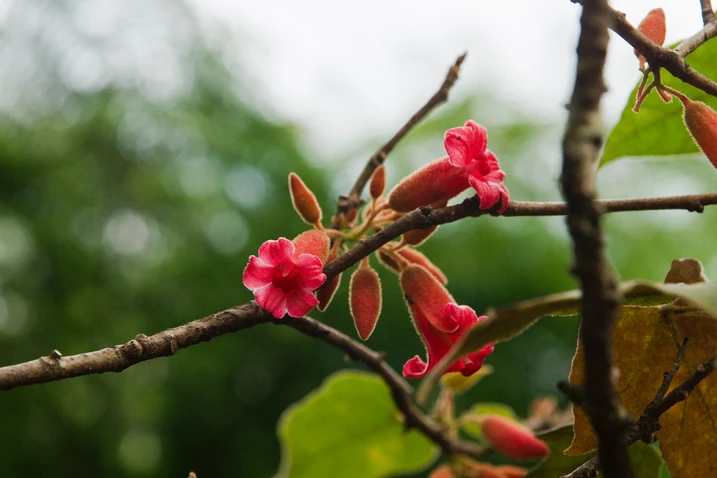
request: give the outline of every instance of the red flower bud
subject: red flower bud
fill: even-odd
[[[456,167],[450,163],[447,157],[432,162],[411,174],[399,182],[389,194],[389,206],[397,212],[409,212],[421,206],[429,205],[438,201],[451,199],[470,187],[466,173],[464,168]]]
[[[424,229],[415,229],[407,232],[403,234],[403,242],[408,245],[413,246],[417,246],[423,243],[437,230],[438,226],[434,226]]]
[[[666,37],[666,20],[664,10],[661,8],[657,8],[650,11],[644,19],[640,23],[638,27],[639,31],[651,40],[659,45],[663,45]],[[640,62],[640,70],[644,69],[646,59],[635,49],[635,54],[638,58]]]
[[[320,224],[322,217],[322,212],[315,195],[293,171],[289,176],[289,187],[293,206],[303,221],[311,225],[316,225]]]
[[[495,450],[508,457],[517,460],[536,459],[546,456],[549,452],[548,446],[542,441],[534,436],[532,432],[510,419],[499,415],[486,415],[481,422],[481,429],[486,439]]]
[[[295,248],[294,257],[298,257],[301,253],[307,253],[315,255],[321,260],[322,264],[325,264],[329,252],[330,240],[327,234],[322,231],[313,229],[303,232],[291,241],[294,245]]]
[[[683,101],[684,109],[684,121],[687,129],[693,138],[695,142],[710,161],[715,168],[717,168],[717,112],[704,103],[690,100],[685,98]]]
[[[382,302],[381,286],[379,277],[375,270],[367,264],[360,266],[351,276],[349,292],[349,303],[351,312],[357,332],[362,340],[367,340],[374,330],[380,314]]]
[[[371,177],[370,182],[369,188],[370,194],[373,199],[376,199],[382,195],[385,189],[386,184],[385,169],[383,165],[380,165],[374,172]]]
[[[331,302],[340,284],[342,274],[340,273],[333,277],[330,281],[321,286],[316,292],[316,296],[319,302],[317,307],[321,312],[325,311]],[[333,251],[329,253],[326,263],[329,263],[338,257],[338,251]]]
[[[407,262],[425,267],[441,284],[445,285],[448,283],[448,279],[445,274],[422,253],[409,247],[404,247],[395,253]],[[393,272],[400,273],[400,266],[390,255],[380,250],[378,252],[378,258],[380,263]]]

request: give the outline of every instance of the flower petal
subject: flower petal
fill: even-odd
[[[254,295],[257,302],[261,307],[269,311],[275,318],[279,319],[286,315],[287,309],[287,296],[283,291],[272,284],[269,284],[254,291]]]
[[[295,263],[298,267],[301,278],[301,286],[312,291],[321,286],[326,280],[326,276],[323,272],[323,266],[321,261],[316,255],[305,253],[299,256],[295,261]]]
[[[405,363],[403,367],[402,372],[403,376],[407,378],[415,379],[423,377],[428,371],[428,366],[420,357],[416,355]]]
[[[252,291],[271,283],[273,274],[274,266],[267,265],[266,263],[257,257],[252,255],[249,259],[249,262],[243,272],[243,285]]]
[[[312,308],[318,304],[318,300],[308,289],[301,288],[288,295],[286,302],[287,311],[290,316],[297,318],[302,317],[308,313]]]
[[[449,161],[455,166],[466,167],[473,161],[482,157],[487,145],[487,133],[484,127],[479,125],[470,119],[466,122],[464,127],[453,128],[445,132],[444,141],[444,146],[449,157]]]
[[[480,209],[484,210],[492,208],[501,198],[501,192],[500,183],[494,183],[486,181],[484,178],[479,178],[472,175],[469,178],[469,182],[476,192],[480,200]]]
[[[293,243],[285,238],[281,237],[277,240],[269,240],[263,243],[259,250],[259,258],[268,265],[275,266],[284,263],[291,262],[292,257],[295,249]]]

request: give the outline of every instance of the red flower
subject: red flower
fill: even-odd
[[[288,313],[291,317],[302,317],[319,303],[312,292],[324,283],[326,278],[322,271],[322,258],[313,253],[308,253],[296,247],[294,242],[282,237],[277,240],[266,241],[259,249],[258,256],[250,256],[249,262],[243,273],[243,284],[253,292],[257,303],[277,318],[281,318]],[[295,239],[300,245],[308,242],[303,238],[308,234],[318,237],[318,231],[308,231]],[[328,236],[325,247],[328,252]],[[323,252],[323,244],[318,250]],[[320,239],[312,242],[324,242]]]
[[[469,306],[458,306],[443,285],[424,267],[417,265],[409,265],[402,270],[400,279],[403,291],[416,328],[424,343],[427,350],[427,363],[417,355],[405,363],[402,374],[408,378],[421,378],[431,370],[443,358],[470,327],[486,319],[485,315],[480,318]],[[494,346],[491,344],[452,364],[443,372],[459,372],[465,376],[470,376],[481,368],[484,360],[493,350]]]
[[[468,182],[475,189],[480,201],[480,209],[489,209],[502,200],[498,213],[502,213],[507,209],[509,202],[509,193],[503,182],[506,174],[501,170],[497,157],[487,148],[487,133],[485,128],[470,119],[463,127],[452,128],[445,133],[444,146],[448,154],[450,163],[457,167],[464,168],[468,176]]]

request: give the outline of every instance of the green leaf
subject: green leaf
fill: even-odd
[[[664,104],[655,91],[650,93],[637,114],[632,111],[637,90],[637,85],[632,92],[619,121],[608,137],[600,163],[600,167],[622,157],[677,155],[698,153],[699,149],[686,130],[682,117],[682,106],[680,101],[675,99],[669,104]],[[717,78],[717,64],[714,60],[717,56],[717,41],[708,41],[693,53],[688,56],[687,60],[691,67],[710,78]],[[704,102],[717,110],[717,99],[681,81],[662,69],[661,74],[662,83],[683,93],[693,100]],[[635,63],[637,70],[637,59]]]
[[[562,451],[570,445],[573,435],[571,426],[565,426],[538,435],[538,437],[546,443],[550,449],[550,455],[529,473],[525,478],[552,478],[565,475],[573,471],[594,456],[595,452],[588,453],[577,456],[567,456]],[[659,478],[662,466],[662,459],[659,452],[650,446],[638,441],[628,449],[636,478]]]
[[[462,419],[468,416],[473,416],[477,417],[483,415],[500,415],[517,421],[518,417],[512,408],[502,403],[486,402],[475,404],[469,411],[462,415]],[[475,438],[482,440],[483,434],[480,426],[476,423],[473,422],[463,423],[461,427],[467,434]]]
[[[488,319],[472,327],[463,337],[424,379],[417,392],[417,401],[421,404],[425,403],[430,392],[444,369],[456,360],[490,343],[507,340],[521,333],[542,317],[553,315],[564,315],[568,312],[575,312],[580,302],[581,292],[576,290],[521,302],[517,304],[486,312]],[[630,281],[620,285],[620,289],[624,296],[634,298],[647,297],[649,303],[664,303],[669,302],[668,298],[681,297],[691,304],[708,312],[717,319],[717,282],[703,282],[695,284],[661,284],[642,281]],[[631,300],[624,304],[630,304]]]
[[[280,420],[278,431],[282,446],[282,460],[278,476],[296,478],[314,478],[331,477],[360,478],[383,477],[420,471],[434,462],[438,454],[438,448],[422,434],[414,430],[406,432],[401,417],[392,400],[390,390],[380,378],[374,375],[353,371],[342,371],[327,378],[320,388],[285,411]]]

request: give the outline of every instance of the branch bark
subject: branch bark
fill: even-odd
[[[600,225],[600,209],[594,200],[594,167],[602,140],[599,112],[600,99],[605,90],[603,76],[608,40],[609,6],[606,0],[584,0],[581,18],[581,30],[577,50],[578,57],[575,83],[569,107],[569,116],[563,143],[563,166],[561,182],[563,193],[567,203],[567,224],[574,246],[575,263],[574,270],[580,281],[583,293],[581,307],[582,312],[581,335],[585,348],[585,409],[598,438],[600,459],[607,478],[631,478],[633,474],[624,435],[628,425],[627,414],[620,403],[613,378],[613,354],[611,336],[621,300],[615,275],[606,260],[604,252],[604,240]]]

